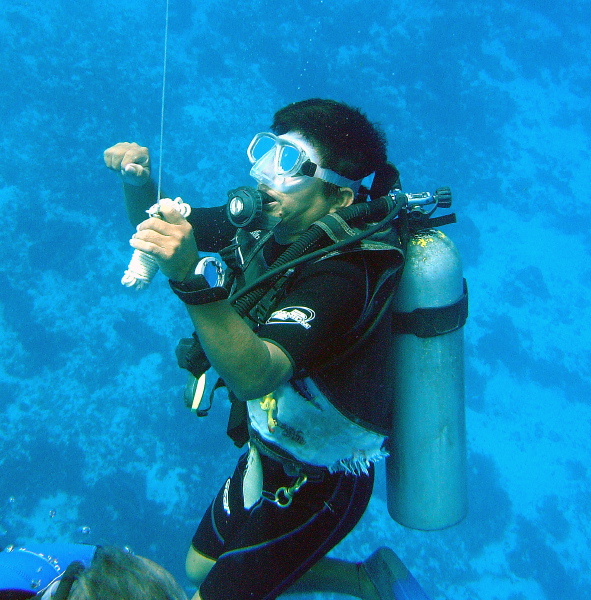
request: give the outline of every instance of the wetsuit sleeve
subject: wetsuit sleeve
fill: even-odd
[[[365,271],[360,261],[337,257],[318,262],[307,268],[297,279],[258,332],[259,337],[274,343],[280,347],[291,360],[295,371],[312,369],[316,365],[320,365],[345,349],[347,341],[344,337],[353,327],[361,315],[365,302],[367,285],[365,279]]]
[[[192,226],[198,249],[207,252],[217,252],[230,244],[236,232],[236,228],[231,224],[226,215],[225,204],[224,206],[209,208],[192,208],[190,215],[187,219]]]

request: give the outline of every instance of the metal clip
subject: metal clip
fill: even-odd
[[[276,505],[282,508],[286,508],[290,506],[292,502],[294,494],[307,482],[307,475],[301,475],[296,481],[293,486],[289,487],[280,487],[275,493],[274,500],[273,500]]]

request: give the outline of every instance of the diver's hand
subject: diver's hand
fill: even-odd
[[[107,167],[120,173],[123,182],[137,187],[145,185],[150,178],[151,165],[149,151],[147,147],[140,146],[136,143],[120,142],[104,151],[104,160]]]
[[[146,252],[154,257],[165,276],[174,281],[182,281],[195,266],[199,259],[199,256],[191,224],[170,204],[172,200],[165,198],[160,200],[160,214],[162,218],[149,218],[138,225],[137,230],[129,242],[132,247]]]

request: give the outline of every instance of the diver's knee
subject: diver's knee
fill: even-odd
[[[185,566],[187,576],[192,583],[198,586],[201,584],[215,563],[215,561],[199,553],[191,546],[187,554]]]

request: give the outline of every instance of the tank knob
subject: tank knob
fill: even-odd
[[[444,208],[450,208],[452,204],[452,193],[450,187],[440,187],[442,188],[437,188],[435,193],[434,198],[437,202],[439,207]]]

